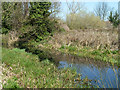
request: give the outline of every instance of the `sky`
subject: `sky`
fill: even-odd
[[[66,2],[62,2],[61,5],[61,13],[59,13],[59,17],[64,20],[66,20],[66,14],[70,13],[69,12],[69,10],[68,10]],[[99,2],[84,2],[84,5],[85,11],[90,12],[94,12],[94,9],[98,3]],[[113,10],[116,11],[114,10],[118,10],[118,2],[107,2],[108,6]]]

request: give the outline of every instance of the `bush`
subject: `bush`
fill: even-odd
[[[82,11],[76,14],[71,14],[67,15],[67,17],[66,22],[68,26],[72,29],[97,29],[105,27],[105,22],[100,20],[100,18],[96,16],[92,13],[88,13],[84,11]]]
[[[7,34],[9,30],[6,28],[2,28],[2,31],[1,29],[0,33],[5,34]]]

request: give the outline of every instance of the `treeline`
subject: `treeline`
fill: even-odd
[[[67,14],[66,18],[66,22],[68,26],[72,29],[99,29],[110,28],[111,25],[111,23],[113,28],[117,28],[120,23],[119,16],[118,12],[111,9],[112,8],[108,6],[107,2],[97,2],[99,3],[95,5],[97,6],[95,7],[93,12],[87,12],[87,11],[84,6],[84,4],[80,2],[75,2],[74,0],[70,3],[69,1],[67,4],[69,12],[69,14]],[[108,21],[110,22],[109,27],[108,25]]]

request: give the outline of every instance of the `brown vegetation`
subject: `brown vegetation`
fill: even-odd
[[[67,26],[66,30],[67,28],[66,32],[59,33],[55,33],[52,38],[48,43],[53,45],[58,48],[62,46],[63,45],[71,45],[80,46],[80,45],[84,46],[88,46],[99,49],[99,48],[103,48],[116,49],[118,48],[118,30],[111,30],[107,29],[109,30],[104,29],[103,31],[103,29],[99,30],[95,29],[97,30],[88,29],[82,30],[69,30]],[[65,24],[61,27],[66,26]]]

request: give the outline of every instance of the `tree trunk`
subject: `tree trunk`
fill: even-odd
[[[24,14],[25,19],[28,15],[29,17],[29,11],[28,2],[24,2],[24,10],[25,8],[24,13]]]

